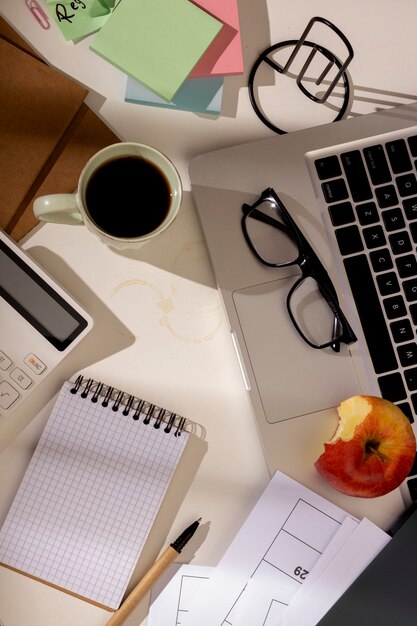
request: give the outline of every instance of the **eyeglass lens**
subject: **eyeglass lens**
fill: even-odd
[[[291,290],[288,301],[288,307],[294,323],[307,342],[315,346],[320,346],[331,343],[341,338],[343,330],[341,324],[335,319],[335,315],[321,292],[315,278],[308,276],[298,282],[295,287]]]
[[[286,226],[282,222],[279,217],[275,204],[265,201],[247,214],[246,221],[246,228],[248,236],[253,246],[257,253],[266,263],[276,265],[289,263],[295,261],[299,255],[298,247],[293,238],[287,232]]]

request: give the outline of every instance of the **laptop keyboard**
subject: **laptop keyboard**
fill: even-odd
[[[317,159],[315,165],[337,244],[356,305],[373,366],[382,396],[398,405],[413,424],[417,414],[417,233],[417,134],[409,137],[356,149]]]

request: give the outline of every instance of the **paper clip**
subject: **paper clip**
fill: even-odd
[[[38,0],[25,0],[26,5],[29,9],[42,28],[46,30],[50,28],[50,23],[48,18],[46,14],[41,7],[37,1]]]

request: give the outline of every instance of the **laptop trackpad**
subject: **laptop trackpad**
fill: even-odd
[[[287,312],[286,305],[287,294],[295,279],[290,277],[233,292],[233,297],[253,372],[268,423],[273,423],[329,408],[336,406],[347,397],[360,393],[360,389],[355,373],[352,359],[346,346],[342,344],[340,353],[336,353],[329,348],[320,350],[312,348],[305,343],[294,328]]]

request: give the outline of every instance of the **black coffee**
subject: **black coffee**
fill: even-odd
[[[170,186],[163,172],[155,165],[142,157],[132,156],[120,156],[105,162],[93,173],[86,187],[85,196],[86,207],[92,220],[100,229],[113,236],[130,239],[145,235],[153,231],[161,225],[167,216],[171,203]]]

